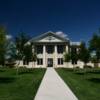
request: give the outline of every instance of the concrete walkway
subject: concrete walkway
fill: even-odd
[[[56,71],[52,68],[47,68],[47,70],[40,86],[35,98],[35,100],[79,100],[77,98],[72,92],[69,88],[59,76]]]

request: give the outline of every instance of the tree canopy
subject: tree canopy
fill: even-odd
[[[72,64],[77,64],[78,58],[78,54],[76,48],[77,47],[72,46],[71,49],[71,56]]]
[[[24,57],[25,49],[25,43],[29,40],[29,36],[26,35],[26,33],[22,32],[18,34],[19,35],[15,37],[15,43],[17,51],[17,57],[20,59],[22,59],[23,55]]]
[[[79,59],[85,63],[85,65],[88,61],[89,63],[90,58],[90,54],[88,49],[86,47],[85,43],[83,41],[80,46],[79,55]]]
[[[65,53],[64,56],[64,60],[65,62],[69,62],[71,59],[71,54],[69,53]]]
[[[99,63],[100,57],[100,35],[98,35],[95,33],[89,42],[89,48],[90,52],[91,52],[95,51],[96,55],[96,58]]]

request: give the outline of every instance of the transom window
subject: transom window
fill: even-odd
[[[43,65],[43,59],[42,58],[38,58],[37,61],[37,65]]]
[[[63,65],[63,58],[58,58],[58,65]]]

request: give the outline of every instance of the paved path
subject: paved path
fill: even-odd
[[[47,70],[42,81],[38,91],[36,95],[35,100],[78,100],[69,88],[59,76],[56,71],[52,68],[47,68]]]

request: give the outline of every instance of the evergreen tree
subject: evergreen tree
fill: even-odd
[[[21,32],[15,39],[16,48],[17,50],[16,57],[18,61],[16,72],[17,76],[19,72],[19,68],[20,60],[26,59],[24,58],[26,57],[25,54],[27,53],[24,53],[28,51],[25,51],[25,44],[29,39],[29,35],[28,37],[25,33]]]
[[[96,58],[95,56],[95,60],[97,60],[97,64],[100,60],[100,36],[98,35],[96,34],[98,33],[95,33],[89,42],[89,49],[91,53],[94,52],[95,52]]]
[[[7,39],[6,47],[6,51],[5,56],[6,62],[10,64],[11,63],[12,64],[13,63],[14,65],[16,58],[16,47],[13,41],[11,40],[13,39]]]
[[[76,49],[76,47],[72,46],[71,49],[71,60],[73,65],[77,64],[78,58],[78,53]]]
[[[32,54],[33,56],[32,51],[32,46],[30,45],[26,45],[24,48],[24,52],[23,50],[24,54],[24,61],[28,64],[31,60],[32,62]]]
[[[17,53],[19,56],[20,61],[21,60],[23,55],[24,55],[24,49],[25,43],[29,40],[29,36],[28,36],[24,33],[22,32],[19,34],[18,35],[15,39],[16,49],[17,49]]]
[[[90,59],[90,55],[89,51],[86,47],[84,42],[82,42],[80,46],[79,57],[80,60],[84,62],[85,66],[89,61]]]

